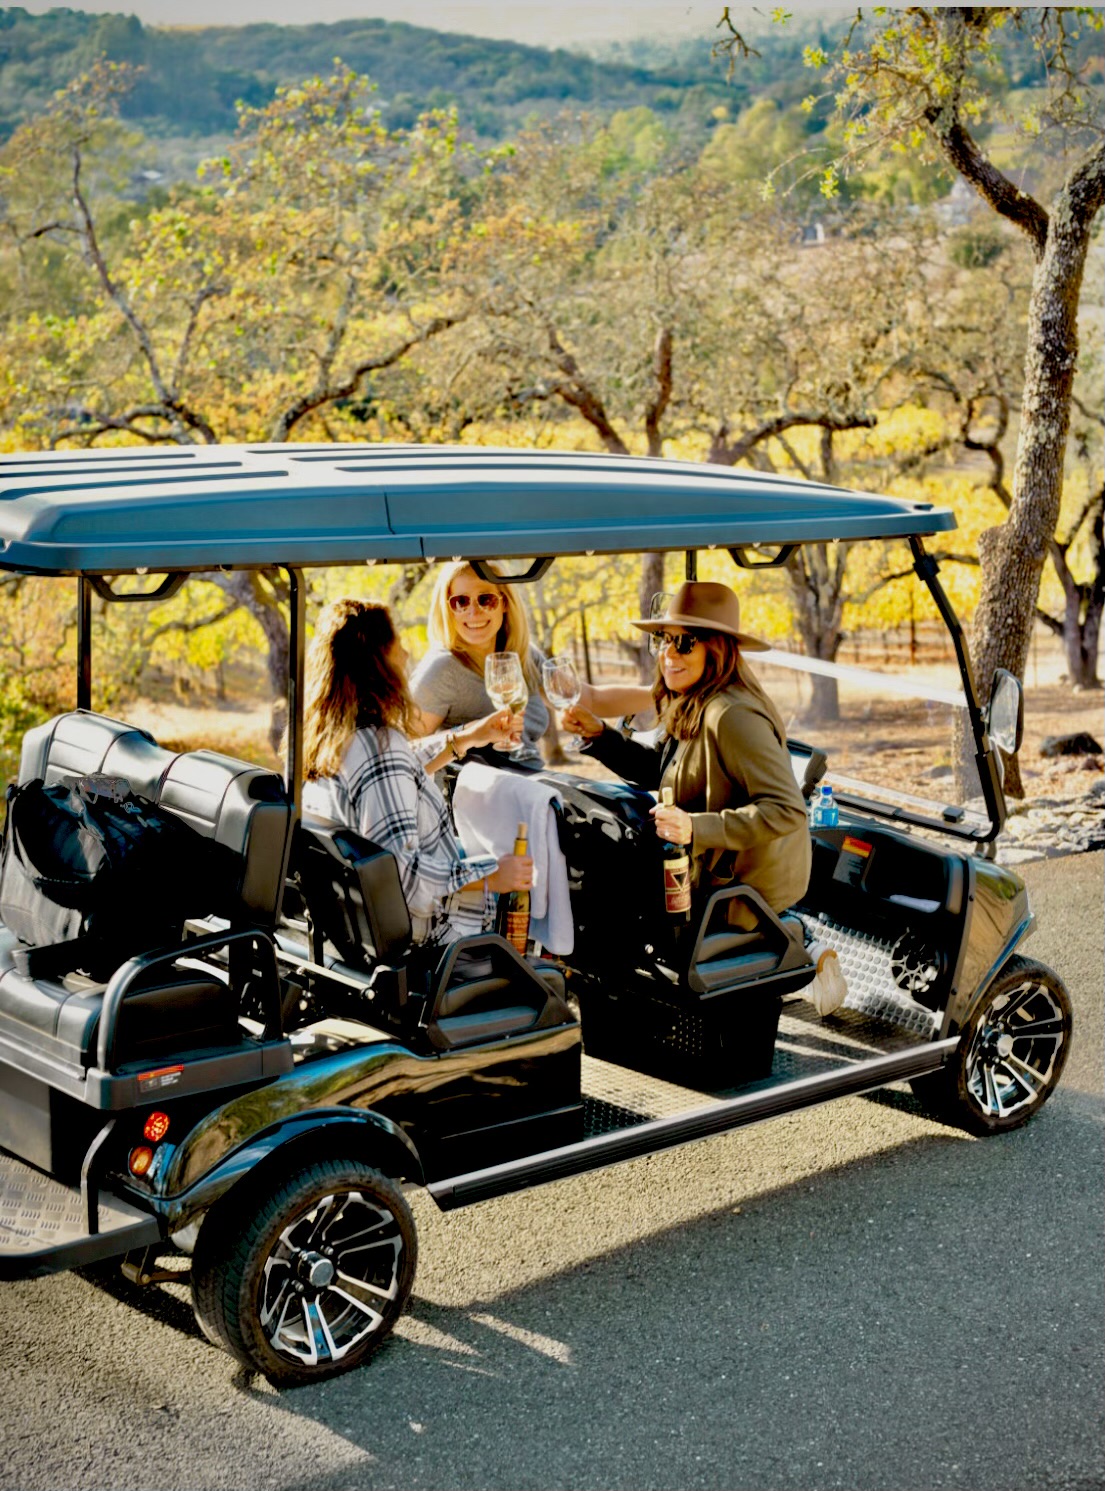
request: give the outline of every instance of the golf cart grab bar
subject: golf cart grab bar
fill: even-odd
[[[162,964],[172,964],[180,958],[191,958],[226,949],[232,958],[237,945],[249,942],[259,956],[257,960],[262,986],[262,1007],[265,1013],[264,1039],[278,1039],[282,1033],[282,1018],[275,948],[271,938],[265,932],[249,929],[232,932],[222,932],[176,945],[170,949],[139,955],[127,961],[114,974],[104,993],[98,1038],[97,1064],[104,1073],[112,1073],[116,1050],[119,1019],[125,999],[140,975]]]

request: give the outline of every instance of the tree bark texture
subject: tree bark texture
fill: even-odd
[[[843,585],[845,558],[839,549],[834,558],[827,544],[808,544],[800,547],[787,561],[786,566],[798,629],[806,656],[831,662],[835,660],[843,635],[841,624],[844,604]],[[840,719],[838,683],[835,678],[810,674],[811,698],[807,718],[812,721],[829,723]]]

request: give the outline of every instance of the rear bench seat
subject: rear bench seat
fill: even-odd
[[[80,709],[54,718],[26,734],[21,755],[20,782],[41,777],[48,783],[94,771],[127,779],[134,791],[168,809],[226,851],[217,902],[208,895],[196,911],[224,917],[234,929],[272,930],[279,907],[289,808],[282,779],[271,771],[207,750],[178,753],[159,747],[147,731]],[[76,1092],[97,1055],[97,1030],[105,989],[78,974],[55,979],[25,977],[13,966],[12,953],[20,944],[0,924],[0,1057],[58,1086]],[[240,1039],[236,1002],[225,979],[209,968],[164,965],[137,984],[127,999],[128,1018],[120,1023],[121,1044],[114,1053],[116,1065],[154,1060],[170,1052],[232,1045]]]

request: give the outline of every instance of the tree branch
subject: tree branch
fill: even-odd
[[[934,138],[950,164],[995,211],[1018,227],[1031,241],[1037,257],[1043,252],[1049,225],[1049,215],[1034,198],[1023,192],[990,161],[957,117],[950,114],[946,105],[932,104],[925,109],[924,117]]]
[[[413,349],[455,325],[463,318],[459,316],[441,316],[433,319],[417,332],[378,357],[366,359],[356,365],[346,377],[337,383],[328,383],[294,401],[276,419],[269,437],[272,442],[286,442],[292,429],[305,417],[322,406],[353,395],[367,374],[393,366]]]
[[[707,459],[711,464],[732,465],[747,457],[749,452],[760,442],[775,437],[792,428],[803,426],[816,426],[826,430],[837,431],[875,427],[876,417],[872,414],[843,415],[839,416],[809,411],[777,416],[748,431],[732,443],[727,440],[727,429],[723,424],[715,434]]]

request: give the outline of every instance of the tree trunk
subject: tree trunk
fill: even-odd
[[[843,636],[841,624],[843,606],[842,585],[845,559],[839,553],[834,564],[830,562],[829,549],[825,544],[809,544],[801,547],[789,558],[786,565],[799,635],[806,656],[834,662]],[[839,692],[836,678],[811,674],[811,697],[806,719],[817,723],[831,723],[840,720]]]
[[[287,683],[290,641],[288,624],[274,591],[265,586],[259,574],[245,570],[211,577],[229,594],[239,601],[258,622],[266,641],[266,664],[272,700],[269,735],[270,744],[275,754],[280,755],[287,720]]]
[[[1083,169],[1073,173],[1055,200],[1035,266],[1028,318],[1023,398],[1013,482],[1014,494],[1007,522],[980,535],[981,596],[973,628],[977,683],[985,699],[995,667],[1004,667],[1023,679],[1044,562],[1058,521],[1073,382],[1078,350],[1078,302],[1093,219],[1100,204],[1105,163],[1099,146]],[[1009,795],[1024,796],[1019,767],[1016,757],[1007,760],[1005,787]]]
[[[640,608],[639,615],[643,618],[648,616],[653,595],[664,590],[664,555],[655,553],[649,553],[642,556],[638,598]],[[655,675],[655,665],[648,649],[647,636],[641,634],[643,639],[636,648],[639,675],[642,682],[651,685]]]

